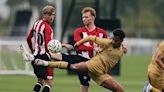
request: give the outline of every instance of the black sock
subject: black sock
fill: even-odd
[[[45,86],[42,91],[43,92],[50,92],[51,87],[49,85],[45,85]]]
[[[162,89],[162,92],[164,92],[164,89]]]
[[[38,84],[37,82],[33,89],[34,92],[39,92],[41,88],[42,84],[38,82]]]
[[[70,63],[68,63],[67,69],[70,70]]]

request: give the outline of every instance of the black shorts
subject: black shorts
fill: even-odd
[[[34,71],[34,72],[37,77],[38,78],[47,80],[48,79],[53,79],[53,68],[51,68],[44,66],[40,66],[34,65],[34,62],[30,63],[32,64]],[[51,58],[46,55],[48,54],[42,54],[44,55],[39,55],[35,56],[35,59],[39,58],[40,59],[46,60],[47,61],[51,61]]]
[[[71,64],[82,62],[88,61],[89,59],[83,57],[78,55],[70,55],[62,54],[62,60],[70,63]],[[89,77],[88,73],[80,73],[79,71],[78,75],[81,85],[88,86],[89,86],[90,77]]]

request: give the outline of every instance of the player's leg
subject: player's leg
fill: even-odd
[[[77,63],[82,61],[86,61],[89,59],[76,55],[71,55],[62,53],[58,52],[60,53],[50,53],[51,58],[55,60],[59,60],[69,62],[70,64]]]
[[[41,79],[38,79],[38,82],[34,85],[33,92],[39,92],[42,86],[43,86],[43,82],[45,82]]]
[[[62,60],[63,56],[62,58],[62,53],[50,53],[51,58],[57,60]]]
[[[78,72],[78,75],[80,83],[80,92],[88,92],[89,83],[90,79],[89,75],[86,73],[82,73]],[[87,61],[88,59],[78,55],[72,55],[62,54],[62,61],[65,61],[71,63],[69,64],[79,63],[77,62]]]
[[[62,61],[65,61],[70,63],[71,64],[77,63],[85,61],[88,61],[88,59],[78,55],[72,55],[62,54]]]
[[[39,66],[35,66],[33,62],[32,65],[32,66],[34,70],[34,73],[38,79],[36,84],[34,86],[33,91],[36,92],[40,92],[40,90],[44,83],[43,79],[40,77],[40,68],[38,69]]]
[[[112,79],[108,79],[108,80],[103,81],[101,84],[102,87],[112,90],[114,92],[124,92],[123,87],[116,81]]]
[[[88,74],[89,73],[82,73],[78,72],[78,77],[80,81],[80,92],[88,92],[89,86],[90,78]],[[78,56],[80,57],[76,58],[79,60],[77,61],[86,61],[89,60],[83,57]]]
[[[72,64],[67,63],[69,62],[62,61],[48,62],[44,60],[38,59],[36,59],[34,63],[36,64],[34,65],[42,66],[46,66],[54,68],[66,69],[70,69],[74,71],[83,72],[87,72],[88,70],[88,68],[85,62],[83,62]]]
[[[42,67],[42,71],[40,73],[40,78],[41,76],[44,80],[45,84],[43,88],[42,92],[50,92],[53,82],[53,68],[47,67]],[[45,60],[50,61],[51,59],[50,55],[44,54],[42,55],[39,56],[41,57],[35,57],[38,58]]]
[[[50,92],[51,88],[52,88],[53,80],[51,79],[47,79],[46,81],[45,79],[45,84],[43,89],[42,92]]]
[[[34,72],[37,77],[37,78],[42,79],[44,79],[44,86],[42,92],[50,92],[50,90],[52,86],[53,80],[52,82],[53,76],[53,68],[46,67],[40,66],[35,65],[34,62],[31,62],[34,69]],[[50,61],[52,59],[50,57],[45,54],[41,55],[38,55],[34,57],[39,58],[41,59]],[[46,81],[47,80],[49,81]]]
[[[90,77],[99,85],[105,88],[113,91],[114,92],[124,92],[123,87],[116,81],[108,74],[107,73],[103,74],[102,75],[102,70],[89,70]]]
[[[80,92],[88,92],[89,86],[81,85],[80,86]]]
[[[27,51],[27,50],[23,44],[21,44],[20,47],[20,52],[21,52],[23,57],[25,61],[33,61],[35,58],[31,53]],[[54,59],[58,60],[62,60],[62,54],[60,53],[50,53],[50,56]]]
[[[86,73],[78,73],[78,75],[80,82],[81,86],[80,84],[80,92],[88,92],[89,85],[90,79],[89,75]]]

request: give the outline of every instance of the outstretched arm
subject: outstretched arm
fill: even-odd
[[[111,40],[106,38],[101,38],[93,36],[89,36],[87,37],[86,37],[75,43],[75,46],[78,46],[82,44],[83,43],[87,42],[88,41],[92,41],[99,45],[105,45],[106,46],[110,44],[111,42]]]
[[[69,44],[66,44],[62,43],[62,47],[64,47],[69,50],[72,50],[73,48],[73,46]]]
[[[59,51],[59,53],[53,53],[49,52],[51,56],[51,58],[55,59],[56,60],[62,60],[62,55]]]

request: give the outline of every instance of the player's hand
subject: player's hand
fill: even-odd
[[[77,49],[78,47],[78,43],[77,41],[74,45],[74,48]]]
[[[102,51],[103,49],[100,47],[94,47],[94,51],[98,52],[97,53]]]
[[[19,51],[20,51],[23,57],[23,60],[26,61],[30,62],[34,60],[34,56],[29,52],[27,50],[24,45],[25,44],[21,44],[19,47]]]
[[[123,46],[123,52],[126,54],[128,51],[127,47]]]
[[[128,51],[128,50],[124,43],[122,43],[123,51],[125,55]]]
[[[68,44],[63,44],[61,45],[69,50],[72,50],[74,47],[72,45]]]

